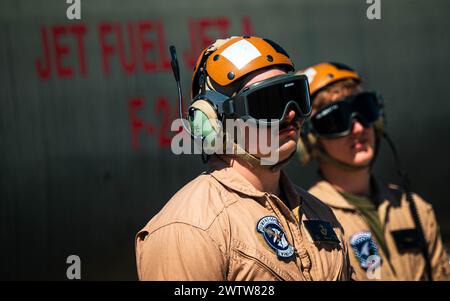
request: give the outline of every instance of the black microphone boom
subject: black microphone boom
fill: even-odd
[[[180,73],[179,66],[177,58],[176,50],[175,46],[171,45],[169,48],[171,57],[171,64],[173,73],[176,81],[179,82],[180,82]]]
[[[171,65],[177,86],[178,95],[179,107],[179,116],[183,125],[183,127],[194,139],[198,139],[198,138],[202,139],[202,137],[198,137],[194,135],[185,123],[185,121],[183,117],[183,100],[181,84],[180,79],[180,70],[175,46],[171,45],[169,48],[170,53],[171,57]]]

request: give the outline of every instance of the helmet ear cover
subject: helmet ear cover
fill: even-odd
[[[198,95],[193,99],[191,104],[188,109],[188,120],[192,130],[193,138],[201,138],[202,140],[208,137],[212,138],[211,133],[219,134],[221,126],[220,121],[223,121],[224,114],[223,109],[223,104],[228,97],[215,91],[208,90],[203,93]]]
[[[218,132],[218,128],[217,115],[208,101],[204,100],[199,100],[189,107],[188,114],[188,119],[192,133],[192,138],[199,138],[203,141],[204,139],[208,139],[208,142],[212,142],[212,135]]]
[[[217,110],[211,101],[207,99],[197,99],[190,105],[188,118],[190,125],[194,133],[193,138],[201,138],[202,146],[203,148],[203,141],[206,141],[208,145],[214,148],[217,135],[222,131],[222,124],[219,120]],[[229,135],[225,134],[222,141],[224,147],[228,145],[227,141],[231,142],[233,154],[239,154],[246,162],[252,166],[256,166],[260,164],[260,159],[250,154],[238,144],[230,140]],[[202,158],[204,163],[208,162],[209,156],[202,152]],[[281,164],[269,167],[275,169],[282,166]]]
[[[310,133],[303,133],[301,134],[297,144],[297,154],[301,165],[304,166],[308,164],[312,160],[316,159],[315,149],[316,149],[317,138],[316,137],[313,133],[309,132]]]

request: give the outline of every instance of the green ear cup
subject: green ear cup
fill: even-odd
[[[214,142],[216,135],[216,133],[211,124],[206,114],[200,110],[195,109],[190,112],[188,119],[193,134],[198,137],[203,137],[210,146],[214,147]]]

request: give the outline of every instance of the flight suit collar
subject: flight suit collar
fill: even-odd
[[[257,189],[246,179],[238,172],[232,168],[224,161],[218,158],[211,158],[209,164],[208,173],[223,185],[233,190],[251,197],[263,197],[269,193],[263,192]],[[280,178],[280,185],[289,201],[292,205],[298,206],[301,200],[300,196],[297,192],[293,184],[283,171],[281,171]]]
[[[322,180],[315,185],[313,189],[320,192],[319,199],[330,207],[348,210],[352,210],[356,211],[357,208],[345,200],[345,199],[328,181]],[[397,197],[390,191],[392,189],[386,189],[386,185],[384,183],[380,182],[374,178],[372,178],[373,184],[376,188],[378,195],[377,194],[378,202],[377,207],[378,215],[380,219],[382,226],[385,227],[389,211],[392,205],[398,205]]]
[[[343,209],[354,210],[358,210],[355,206],[349,203],[338,191],[334,186],[325,180],[321,180],[314,186],[314,190],[320,191],[320,199],[326,204],[332,207]],[[375,189],[376,193],[377,202],[376,206],[378,207],[385,204],[388,200],[390,198],[383,187],[382,183],[379,183],[375,178],[371,178],[372,185]]]
[[[249,196],[254,197],[263,197],[264,193],[256,189],[251,183],[235,170],[229,166],[226,162],[216,157],[212,157],[208,163],[208,168],[207,172],[214,178],[226,187]]]
[[[321,180],[315,185],[311,191],[314,195],[314,191],[319,191],[321,196],[318,196],[321,201],[329,206],[342,209],[356,210],[356,207],[346,201],[344,197],[337,191],[335,187],[325,180]]]
[[[301,205],[302,198],[298,191],[295,189],[295,185],[294,185],[286,174],[282,171],[281,170],[280,178],[280,182],[281,188],[284,192],[292,208],[294,208]]]

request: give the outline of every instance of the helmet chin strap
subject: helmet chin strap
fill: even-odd
[[[238,156],[248,163],[250,166],[254,168],[254,167],[259,166],[270,170],[274,172],[278,171],[285,167],[291,160],[295,155],[296,151],[296,149],[285,159],[273,165],[271,165],[261,164],[262,159],[251,154],[239,145],[235,143],[233,143],[233,151],[236,156]]]

